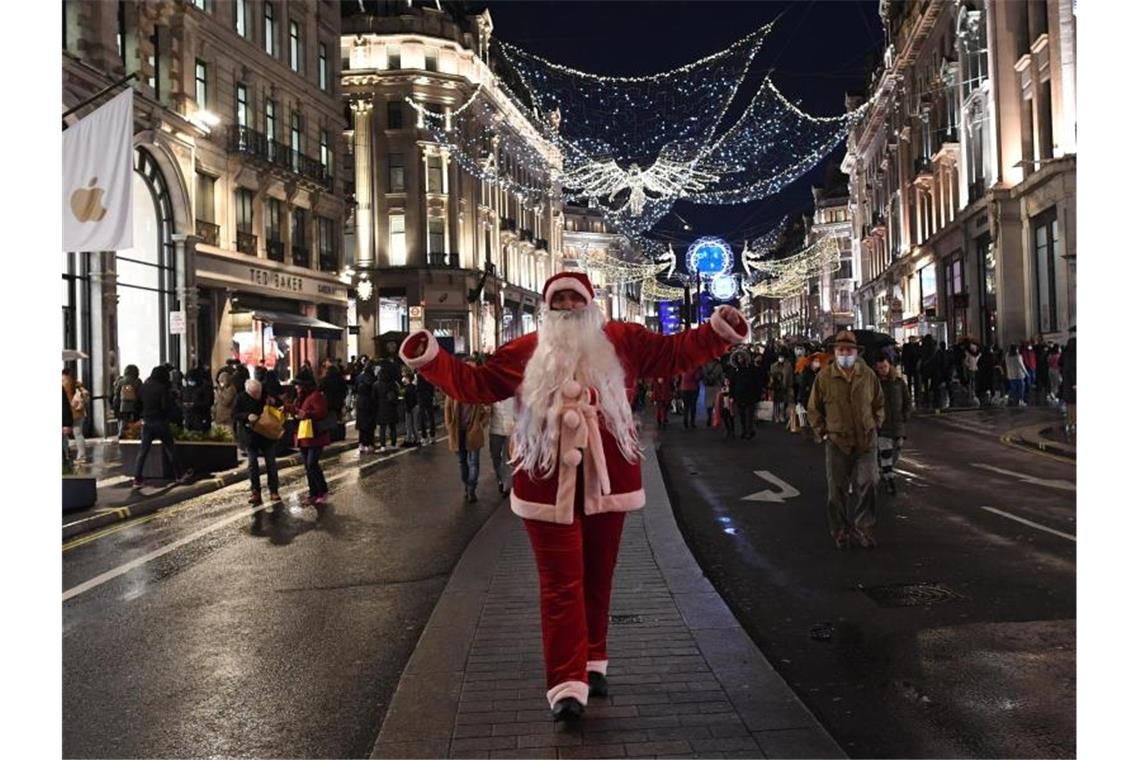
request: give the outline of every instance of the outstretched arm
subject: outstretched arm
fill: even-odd
[[[418,370],[429,382],[438,387],[448,396],[464,403],[491,403],[512,397],[522,380],[523,370],[536,345],[536,336],[533,332],[499,348],[484,365],[474,366],[461,362],[440,347],[436,338],[424,329],[410,335],[401,346],[400,357],[410,368]]]
[[[627,324],[625,349],[634,360],[639,377],[672,377],[721,356],[733,345],[746,341],[749,332],[747,321],[739,311],[731,307],[723,306],[714,312],[709,322],[696,329],[668,336],[664,336],[650,331],[639,325]]]

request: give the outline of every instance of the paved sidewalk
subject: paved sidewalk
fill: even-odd
[[[536,570],[523,525],[504,503],[477,535],[457,565],[405,669],[375,745],[373,757],[801,757],[842,757],[846,756],[754,646],[696,564],[676,526],[654,453],[644,464],[648,506],[627,517],[611,606],[609,698],[590,700],[584,721],[577,727],[553,723],[545,698]]]

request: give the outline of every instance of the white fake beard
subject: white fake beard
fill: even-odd
[[[631,463],[641,458],[636,429],[625,387],[625,372],[609,339],[603,330],[604,317],[598,305],[594,301],[581,310],[552,310],[542,306],[537,346],[525,369],[519,392],[521,407],[512,438],[512,462],[518,469],[540,477],[548,477],[553,471],[557,457],[560,430],[559,419],[563,401],[562,388],[566,382],[576,379],[586,387],[594,387],[598,392],[602,422],[615,438],[624,457]]]

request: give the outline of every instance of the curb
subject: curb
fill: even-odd
[[[240,467],[212,475],[185,487],[171,484],[160,493],[123,507],[111,508],[99,514],[63,525],[62,534],[63,541],[119,522],[150,514],[170,505],[216,491],[248,478],[246,467]],[[326,460],[357,447],[358,443],[345,441],[333,444],[326,448],[321,459]],[[296,467],[303,464],[299,454],[293,454],[277,460],[279,470]]]
[[[1054,456],[1075,462],[1077,458],[1075,447],[1048,439],[1041,435],[1043,431],[1049,429],[1052,425],[1043,426],[1039,424],[1013,430],[1000,437],[1003,443],[1035,451],[1045,452]]]

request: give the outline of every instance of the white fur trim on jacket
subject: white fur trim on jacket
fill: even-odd
[[[583,681],[567,681],[559,684],[554,687],[547,692],[548,701],[552,709],[559,700],[569,697],[575,698],[583,705],[587,704],[589,689],[588,683]]]
[[[437,339],[428,331],[424,330],[420,330],[409,335],[402,344],[399,353],[400,359],[409,367],[413,369],[417,369],[429,363],[438,355],[440,348]],[[421,356],[413,358],[406,355],[405,350],[409,343],[413,338],[417,338],[421,334],[427,335],[428,339],[428,343],[424,352]]]
[[[724,340],[731,344],[737,344],[747,342],[750,331],[750,327],[743,336],[733,327],[727,321],[724,316],[725,310],[730,310],[743,317],[739,311],[729,306],[721,306],[714,311],[710,319],[710,323],[715,333]],[[747,327],[747,319],[744,319]]]
[[[596,661],[587,661],[587,672],[596,672],[604,676],[607,674],[608,660],[600,660]]]

